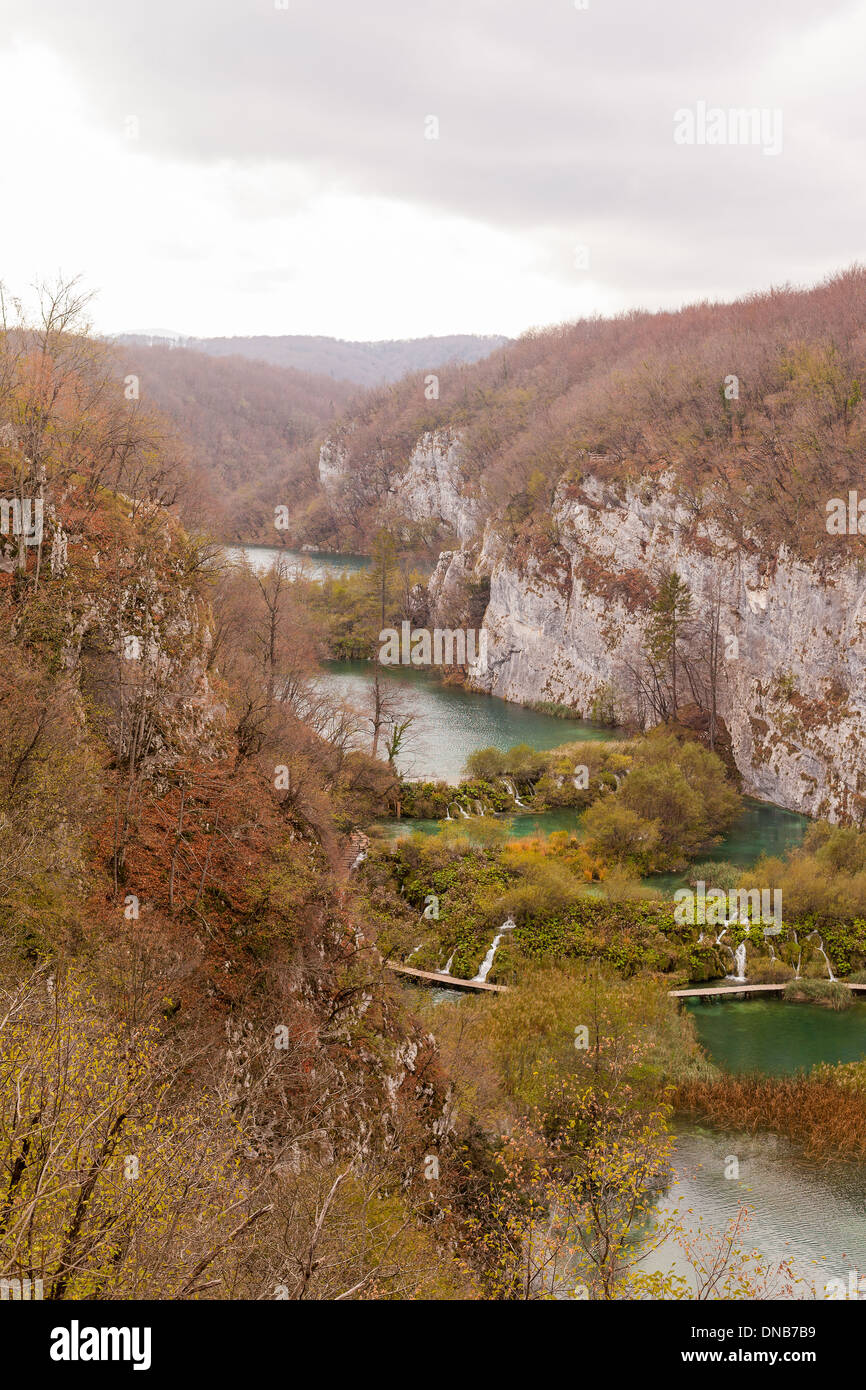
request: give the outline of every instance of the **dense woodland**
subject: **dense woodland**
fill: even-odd
[[[274,526],[274,506],[293,502],[291,491],[280,490],[292,467],[314,470],[317,450],[310,447],[344,410],[355,389],[349,384],[289,367],[272,366],[237,355],[215,358],[202,352],[164,346],[125,345],[117,349],[118,372],[124,377],[136,375],[141,401],[172,422],[185,447],[194,482],[180,508],[181,517],[193,527],[207,527],[219,538],[229,540],[258,540],[279,545],[281,536]]]

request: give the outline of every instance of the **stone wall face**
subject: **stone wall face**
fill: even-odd
[[[553,510],[555,540],[543,554],[525,554],[501,536],[494,519],[483,525],[483,501],[468,494],[462,477],[460,435],[443,430],[420,438],[393,492],[403,513],[416,520],[437,515],[459,538],[460,549],[443,552],[429,585],[430,613],[445,626],[462,584],[489,575],[490,599],[483,624],[488,632],[488,668],[469,673],[474,687],[515,702],[548,700],[572,706],[587,716],[601,690],[610,688],[627,698],[628,667],[639,654],[652,587],[662,573],[675,569],[691,589],[698,618],[714,589],[721,594],[721,632],[737,655],[723,661],[718,687],[719,712],[729,728],[733,754],[747,792],[811,815],[837,820],[866,817],[866,572],[853,561],[819,569],[781,550],[772,555],[742,548],[678,499],[671,475],[615,492],[592,476],[558,494]]]
[[[747,792],[813,816],[860,820],[866,813],[866,575],[854,561],[821,571],[781,551],[772,557],[742,552],[712,526],[703,526],[664,483],[613,495],[592,478],[584,481],[581,501],[559,496],[555,509],[560,541],[552,557],[519,557],[488,527],[473,569],[490,575],[491,595],[484,623],[488,631],[488,670],[472,674],[475,687],[513,701],[547,700],[572,705],[588,716],[596,697],[607,687],[623,693],[628,684],[627,666],[639,653],[645,621],[643,581],[675,568],[691,589],[698,614],[717,586],[721,595],[721,633],[736,656],[723,660],[718,691],[719,711],[729,728],[733,753]],[[435,598],[469,570],[469,555],[457,552],[444,556],[430,584]]]

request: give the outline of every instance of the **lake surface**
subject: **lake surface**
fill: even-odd
[[[720,1068],[733,1073],[758,1072],[776,1075],[791,1075],[798,1071],[808,1071],[816,1064],[858,1061],[866,1054],[866,1002],[857,999],[851,1008],[838,1012],[815,1005],[786,1003],[782,999],[757,998],[723,999],[718,1004],[689,999],[685,1004],[694,1019],[699,1039],[706,1053]]]
[[[866,1272],[866,1169],[859,1164],[825,1167],[807,1162],[787,1140],[773,1135],[723,1131],[688,1122],[675,1126],[675,1182],[656,1206],[659,1219],[678,1212],[678,1219],[691,1233],[722,1234],[742,1204],[750,1209],[749,1224],[739,1243],[747,1252],[754,1249],[774,1267],[782,1260],[790,1260],[798,1282],[793,1296],[803,1299],[815,1298],[815,1282],[823,1299],[825,1280],[841,1278],[847,1286],[849,1269]],[[693,1286],[694,1278],[679,1246],[671,1237],[642,1263],[645,1269],[680,1272]],[[734,1172],[730,1159],[737,1159],[738,1177],[725,1177],[726,1171]]]
[[[658,1222],[677,1211],[679,1220],[693,1232],[722,1234],[742,1204],[749,1209],[749,1224],[740,1243],[746,1250],[756,1249],[771,1267],[790,1259],[796,1283],[795,1298],[827,1298],[826,1280],[841,1279],[848,1288],[848,1270],[866,1271],[866,1167],[862,1163],[816,1164],[806,1160],[791,1141],[773,1134],[724,1131],[685,1120],[674,1125],[676,1179],[656,1208]],[[856,1061],[866,1055],[866,1004],[856,1000],[852,1008],[841,1012],[765,998],[726,999],[716,1004],[687,1000],[703,1049],[724,1071],[786,1075],[809,1070],[817,1064]],[[670,1238],[644,1262],[647,1269],[677,1272],[694,1284],[694,1277],[677,1242]]]
[[[356,573],[369,567],[370,558],[366,556],[319,551],[298,551],[277,547],[247,545],[242,547],[227,547],[225,553],[228,559],[238,561],[244,559],[258,572],[264,572],[280,560],[308,580],[319,581],[349,573]]]
[[[577,741],[609,739],[615,736],[610,729],[581,720],[561,719],[457,686],[446,685],[432,672],[404,667],[378,666],[379,675],[395,690],[401,719],[413,714],[415,721],[406,738],[405,751],[398,758],[399,771],[405,778],[459,782],[469,753],[481,748],[495,747],[504,751],[521,742],[541,750]],[[370,662],[325,662],[323,682],[339,697],[362,709],[368,701],[374,668]]]
[[[745,797],[742,812],[720,844],[699,852],[697,858],[700,863],[729,862],[742,868],[749,867],[763,856],[782,856],[801,844],[810,823],[808,817],[772,804]],[[688,880],[688,873],[651,875],[647,880],[648,884],[662,890],[670,890],[682,886]]]

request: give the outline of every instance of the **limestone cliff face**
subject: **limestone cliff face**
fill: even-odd
[[[455,533],[462,546],[470,542],[478,530],[481,513],[479,501],[467,492],[460,469],[461,447],[459,435],[449,429],[422,434],[412,453],[407,471],[401,477],[394,490],[394,498],[397,509],[416,520],[432,517],[439,520]]]
[[[489,577],[490,599],[484,620],[488,635],[488,669],[469,672],[474,687],[515,702],[548,700],[568,705],[588,717],[598,696],[614,694],[625,714],[635,715],[631,669],[639,660],[648,604],[660,574],[676,568],[692,593],[699,622],[714,593],[720,604],[720,628],[726,651],[718,683],[718,708],[730,731],[733,753],[747,792],[808,814],[838,820],[866,818],[866,570],[854,560],[819,569],[786,552],[739,546],[678,497],[672,475],[614,491],[590,475],[577,487],[563,487],[555,499],[547,539],[530,548],[505,539],[495,517],[485,521],[486,503],[464,481],[459,432],[440,429],[420,437],[403,472],[391,477],[387,508],[416,521],[437,518],[459,538],[459,549],[443,552],[429,583],[429,625],[450,626],[470,582]],[[348,465],[344,451],[329,447],[323,458],[323,478],[331,486]]]
[[[318,467],[320,485],[327,491],[333,490],[345,475],[347,464],[347,456],[346,449],[341,443],[328,440],[320,448]]]
[[[482,515],[479,499],[471,495],[461,471],[461,446],[459,434],[448,428],[421,434],[410,456],[405,471],[393,474],[388,481],[385,512],[395,520],[404,517],[419,522],[432,519],[454,533],[462,546],[467,545],[478,531]],[[320,450],[318,470],[320,482],[325,492],[338,502],[342,485],[347,481],[355,466],[351,454],[351,439],[341,441],[325,441]],[[377,478],[365,478],[362,470],[353,480],[355,496],[374,508],[382,505],[382,491]]]
[[[598,695],[612,691],[625,705],[631,683],[629,669],[638,659],[653,578],[675,567],[690,587],[699,615],[715,590],[721,601],[721,631],[727,652],[719,678],[718,707],[730,730],[733,753],[747,792],[814,816],[862,819],[866,807],[866,575],[855,561],[820,571],[781,551],[772,556],[744,551],[677,501],[670,478],[615,495],[588,477],[575,497],[561,492],[554,507],[555,541],[541,553],[524,554],[504,543],[490,523],[480,550],[444,553],[430,584],[434,613],[448,608],[450,594],[467,575],[490,574],[487,670],[471,672],[473,686],[512,701],[547,700],[569,704],[588,716]]]

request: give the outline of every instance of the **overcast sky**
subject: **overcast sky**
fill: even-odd
[[[38,277],[77,273],[100,293],[92,311],[99,330],[171,329],[192,335],[310,333],[368,339],[462,332],[519,333],[527,327],[631,307],[675,306],[697,298],[724,298],[787,281],[806,284],[866,256],[866,78],[866,0],[589,0],[586,10],[566,0],[286,0],[193,0],[0,0],[1,278],[18,293]],[[700,103],[718,109],[761,108],[783,138],[749,143],[676,143]],[[731,141],[735,128],[716,118],[716,138]]]

